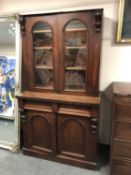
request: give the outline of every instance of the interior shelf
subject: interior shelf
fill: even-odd
[[[50,66],[38,65],[40,66],[35,66],[36,69],[54,69],[52,68],[54,67]]]
[[[76,28],[74,29],[67,29],[64,31],[71,32],[84,31],[87,31],[87,28]]]
[[[52,49],[52,46],[42,46],[38,47],[34,47],[35,50],[41,50],[50,49],[48,50]]]
[[[66,49],[87,49],[87,46],[83,45],[85,46],[65,46]]]
[[[67,70],[86,70],[86,68],[85,67],[77,66],[71,66],[73,67],[68,67],[64,68]]]
[[[51,33],[53,31],[49,30],[37,30],[33,31],[33,33]]]
[[[67,88],[63,90],[65,91],[69,92],[67,91],[72,92],[87,92],[83,89],[71,89]]]

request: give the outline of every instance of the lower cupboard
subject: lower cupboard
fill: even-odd
[[[78,166],[87,168],[91,169],[95,169],[98,167],[97,156],[97,129],[99,117],[98,118],[99,109],[99,105],[92,105],[84,106],[60,104],[52,103],[24,101],[22,104],[21,117],[21,127],[23,138],[23,153],[27,155],[33,156],[46,159],[53,160],[60,162]]]

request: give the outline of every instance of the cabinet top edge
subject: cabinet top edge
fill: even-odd
[[[75,10],[77,9],[73,10],[68,10],[54,11],[46,11],[42,12],[44,11],[40,12],[24,13],[19,14],[19,16],[23,16],[24,17],[29,16],[33,16],[36,15],[34,16],[39,15],[37,16],[44,15],[49,15],[60,14],[73,13],[78,12],[76,13],[81,12],[100,12],[101,14],[101,16],[104,10],[103,8],[95,8],[93,9],[81,9]]]
[[[72,95],[62,94],[44,93],[34,92],[24,91],[24,92],[18,95],[16,95],[16,98],[21,99],[28,99],[33,100],[48,101],[59,102],[68,103],[81,104],[85,105],[89,104],[94,105],[99,105],[100,103],[100,97],[84,96]]]

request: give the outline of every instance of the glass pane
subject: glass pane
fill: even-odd
[[[36,24],[35,25],[33,28],[33,33],[32,31],[33,38],[34,52],[34,56],[35,74],[35,83],[37,87],[40,86],[38,87],[49,89],[53,89],[54,85],[53,84],[53,57],[52,36],[52,31],[50,26],[45,22],[40,22]]]
[[[34,47],[51,46],[52,44],[52,32],[50,26],[46,23],[42,22],[44,23],[39,22],[41,23],[37,23],[33,28],[33,43]]]
[[[65,42],[66,46],[84,46],[86,43],[86,35],[87,35],[85,31],[70,31],[72,32],[67,31],[69,32],[65,32]]]
[[[47,49],[43,50],[36,50],[34,51],[35,63],[36,66],[43,66],[41,65],[46,66],[53,66],[53,61],[52,56],[53,58],[52,53],[52,49]]]
[[[65,50],[64,59],[65,77],[65,88],[69,90],[80,90],[85,91],[86,77],[87,70],[86,69],[87,65],[88,51],[88,33],[86,25],[81,21],[79,20],[73,20],[67,24],[65,28]]]
[[[81,71],[66,71],[65,74],[66,74],[65,79],[65,88],[68,89],[80,90],[85,89],[85,72]]]
[[[33,36],[33,43],[35,47],[46,46],[50,46],[52,43],[52,33],[34,33]]]
[[[86,49],[66,49],[65,58],[65,67],[72,67],[72,66],[85,68],[86,66],[86,61],[87,53]]]
[[[72,20],[71,23],[70,21],[66,27],[66,29],[86,29],[86,26],[82,21],[78,20]]]
[[[36,86],[42,86],[40,87],[44,86],[44,88],[52,88],[53,84],[53,74],[52,70],[44,70],[40,69],[39,71],[37,68],[36,73]]]
[[[40,22],[34,25],[36,26],[33,27],[33,31],[46,30],[51,30],[50,26],[46,23],[44,22]]]

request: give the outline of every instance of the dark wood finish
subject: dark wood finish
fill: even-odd
[[[22,106],[18,106],[23,110],[21,113],[22,128],[24,140],[23,149],[24,154],[58,161],[63,162],[70,164],[92,169],[96,168],[98,166],[97,161],[97,134],[96,129],[97,131],[97,125],[99,118],[99,104],[87,104],[83,103],[83,105],[78,103],[71,104],[66,101],[63,103],[60,99],[54,102],[51,100],[49,101],[44,99],[34,98],[34,99],[20,96],[19,101]]]
[[[113,159],[112,162],[112,164],[111,175],[130,175],[131,173],[131,162],[129,161],[121,160],[117,159]]]
[[[99,119],[99,110],[100,100],[98,88],[99,76],[100,50],[102,19],[102,9],[96,10],[81,11],[75,12],[29,15],[22,16],[21,20],[22,28],[25,32],[22,37],[23,45],[22,74],[22,93],[17,96],[19,103],[19,107],[21,114],[23,141],[23,150],[24,154],[43,158],[62,162],[87,168],[94,169],[98,166],[97,157],[97,131]],[[41,86],[40,79],[37,84],[36,78],[40,77],[35,73],[39,70],[51,70],[53,73],[53,88]],[[41,65],[37,65],[37,61],[34,55],[35,49],[39,55],[40,51],[49,50],[52,52],[53,64],[47,66],[44,61]],[[41,36],[46,34],[47,38],[52,34],[53,40],[43,40],[42,47],[39,47],[40,42],[41,44],[42,36],[39,40],[34,42],[34,33]],[[77,81],[74,81],[74,77],[69,81],[76,82],[65,87],[67,76],[66,71],[70,71],[73,72],[73,76],[78,77]],[[75,59],[75,63],[70,62],[73,65],[66,66],[67,62],[65,61],[69,52],[70,59]],[[84,58],[84,65],[77,62],[81,51]],[[74,20],[73,27],[75,26],[75,28],[66,28],[67,25]],[[71,40],[66,38],[66,34],[74,37]],[[41,29],[41,25],[40,22],[45,25],[45,30]],[[46,82],[45,74],[40,74],[40,75]],[[39,24],[39,29],[34,29],[36,24]],[[77,49],[78,51],[76,56],[72,55]],[[84,24],[82,28],[80,28],[80,23]],[[79,79],[79,83],[76,88],[77,82]],[[41,58],[45,60],[45,56]],[[66,44],[66,39],[69,41]],[[38,44],[38,48],[35,44]]]
[[[28,110],[25,114],[26,118],[24,119],[22,119],[22,123],[24,140],[24,144],[23,151],[25,151],[29,150],[38,154],[43,154],[47,156],[57,155],[56,154],[56,139],[55,135],[56,131],[56,127],[55,121],[56,123],[55,116],[55,115],[50,113],[33,111]]]
[[[35,24],[40,21],[48,23],[50,25],[53,32],[53,56],[54,78],[54,90],[55,92],[80,94],[82,93],[76,91],[72,92],[64,91],[64,81],[65,77],[64,72],[64,35],[63,31],[66,24],[70,21],[74,19],[77,19],[83,22],[87,27],[88,31],[89,41],[87,46],[88,54],[86,70],[86,92],[82,94],[85,95],[94,96],[98,96],[98,89],[99,75],[100,53],[101,34],[100,30],[101,26],[101,20],[102,10],[99,10],[99,14],[96,10],[90,10],[92,11],[79,12],[69,13],[65,13],[48,15],[24,16],[26,33],[23,37],[23,65],[22,69],[23,74],[22,75],[22,79],[23,83],[22,84],[22,89],[24,90],[39,91],[45,91],[45,89],[43,90],[39,88],[35,87],[35,83],[34,66],[33,59],[34,61],[33,53],[33,51],[32,29]],[[99,32],[97,33],[94,26],[97,25],[95,24],[99,25]],[[98,18],[97,20],[94,18]]]
[[[56,102],[58,101],[62,103],[69,103],[74,104],[85,105],[89,104],[94,105],[99,105],[100,103],[100,97],[83,96],[73,95],[58,94],[44,93],[38,93],[37,91],[37,93],[26,91],[25,90],[22,94],[18,95],[19,99],[23,99],[38,100],[42,101],[43,100],[51,101]]]
[[[24,16],[19,16],[19,17],[18,21],[19,19],[21,33],[24,37],[25,34],[25,21],[23,17]]]
[[[95,22],[96,32],[101,32],[102,24],[102,11],[100,10],[96,10],[95,15]]]
[[[127,175],[131,174],[131,129],[131,83],[128,83],[116,82],[111,85],[112,89],[112,96],[110,92],[110,95],[113,106],[112,126],[112,139],[111,159],[111,165],[110,174],[113,175]]]
[[[73,115],[65,114],[60,114],[57,119],[58,123],[58,145],[59,149],[58,156],[59,157],[63,159],[68,159],[73,158],[73,161],[85,161],[87,160],[95,164],[96,160],[96,147],[91,145],[96,145],[96,139],[94,135],[92,133],[91,123],[89,119],[85,118],[83,118],[80,116],[74,117]]]
[[[113,155],[126,158],[131,159],[131,150],[130,152],[131,148],[131,141],[127,141],[118,139],[116,141],[114,138],[113,145],[113,150],[112,151]]]

